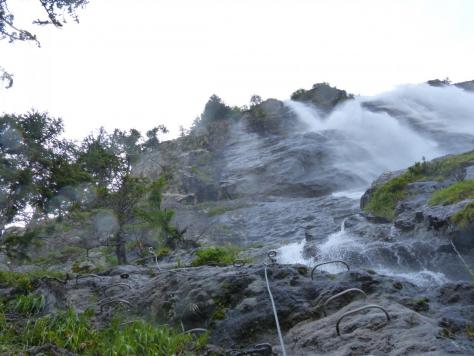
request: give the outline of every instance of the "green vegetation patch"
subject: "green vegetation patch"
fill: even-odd
[[[65,279],[65,274],[61,272],[46,271],[40,270],[38,271],[29,272],[25,273],[4,271],[0,271],[0,287],[11,287],[20,289],[26,292],[27,291],[33,289],[33,285],[34,281],[45,277],[52,278]]]
[[[238,258],[239,253],[241,252],[241,248],[234,246],[230,245],[228,246],[216,247],[212,247],[201,249],[196,252],[197,257],[192,262],[192,266],[213,265],[226,266],[234,263]]]
[[[474,202],[472,202],[467,204],[464,208],[456,213],[450,218],[451,222],[455,224],[457,226],[462,229],[466,229],[468,227],[472,224],[474,224]]]
[[[406,197],[407,193],[406,189],[409,184],[418,181],[436,180],[441,181],[453,175],[463,167],[474,160],[474,151],[470,151],[465,153],[446,157],[441,159],[437,159],[430,162],[418,162],[414,165],[408,168],[406,172],[377,187],[372,195],[370,200],[364,209],[376,216],[382,217],[392,221],[395,216],[395,209],[397,204]]]
[[[190,354],[207,344],[206,335],[194,340],[192,335],[178,332],[166,326],[156,326],[144,321],[135,321],[131,323],[123,323],[118,319],[113,320],[111,324],[104,328],[99,329],[93,322],[91,313],[77,314],[73,309],[55,315],[51,315],[29,321],[24,324],[13,324],[7,322],[4,314],[0,311],[0,352],[21,353],[34,346],[53,345],[58,348],[85,355],[181,355]]]
[[[33,315],[39,313],[44,310],[45,304],[45,300],[44,296],[38,296],[31,294],[25,295],[20,295],[15,298],[8,303],[8,310],[12,312],[29,316],[29,315]]]
[[[170,247],[166,246],[162,247],[156,252],[156,254],[158,258],[162,257],[167,256],[172,252],[172,249]]]
[[[448,187],[434,192],[429,202],[430,205],[447,205],[455,203],[467,199],[474,198],[474,180],[467,180],[465,181],[458,182]]]
[[[405,198],[407,185],[417,180],[417,175],[408,171],[405,173],[392,179],[386,183],[380,186],[376,189],[367,205],[366,204],[365,210],[373,214],[373,215],[385,218],[389,220],[393,220],[395,216],[395,210],[397,203]]]
[[[446,178],[459,168],[465,166],[469,163],[474,162],[474,150],[462,154],[449,156],[445,158],[432,161],[432,162],[427,163],[430,175],[437,180],[441,180]]]

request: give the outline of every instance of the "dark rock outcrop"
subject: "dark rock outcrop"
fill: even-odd
[[[353,98],[352,94],[347,94],[347,92],[333,87],[326,83],[319,83],[313,85],[312,89],[308,90],[301,89],[295,92],[291,96],[292,100],[304,102],[312,104],[322,112],[327,114],[337,106],[345,101]]]
[[[469,355],[474,348],[474,342],[469,335],[470,326],[474,317],[474,287],[463,282],[425,289],[400,279],[378,275],[372,271],[356,270],[333,275],[317,271],[312,281],[308,267],[299,265],[270,265],[267,270],[288,354],[296,355],[392,354],[396,355],[443,354]],[[111,306],[101,306],[105,300],[123,300],[131,304],[121,313],[130,319],[143,318],[185,329],[204,328],[210,331],[210,343],[220,346],[216,350],[243,350],[261,343],[269,343],[275,353],[280,350],[271,306],[265,282],[263,264],[240,267],[199,267],[155,270],[151,268],[127,266],[118,267],[97,276],[88,276],[62,284],[52,281],[42,284],[33,292],[45,295],[56,295],[56,299],[47,299],[52,308],[74,305],[80,310],[95,310],[97,323],[106,322],[111,318]],[[378,304],[386,309],[390,317],[388,323],[381,311],[371,310],[345,317],[340,326],[341,336],[336,334],[336,323],[344,313],[368,304]],[[329,297],[349,288],[359,288],[368,295],[367,300],[354,293],[348,293],[327,303],[325,316],[322,307]],[[60,295],[55,290],[62,287]]]
[[[467,81],[454,84],[454,85],[463,89],[467,91],[473,92],[474,90],[474,80],[470,80],[472,81]]]

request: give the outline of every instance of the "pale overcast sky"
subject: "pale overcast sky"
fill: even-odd
[[[143,130],[163,122],[175,136],[180,124],[188,128],[194,118],[200,114],[209,96],[216,92],[228,105],[247,105],[252,94],[285,99],[297,88],[310,88],[313,83],[325,81],[356,94],[372,95],[404,83],[418,83],[429,79],[449,77],[454,81],[474,80],[474,1],[470,0],[366,0],[186,0],[90,0],[90,4],[80,13],[81,24],[67,24],[63,29],[29,27],[41,39],[42,49],[30,44],[0,42],[0,65],[14,73],[16,82],[11,90],[0,89],[0,112],[24,112],[31,108],[49,111],[52,115],[63,117],[68,137],[79,138],[102,125],[109,129],[134,127]],[[37,0],[9,0],[10,7],[22,21],[32,21],[37,13]]]

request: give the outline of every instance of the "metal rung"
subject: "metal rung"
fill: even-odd
[[[315,271],[317,267],[319,267],[323,265],[335,263],[341,263],[345,265],[348,271],[350,271],[350,267],[345,261],[341,260],[332,260],[334,261],[329,261],[321,263],[318,264],[313,267],[311,274],[311,279],[313,279],[314,271]]]
[[[132,304],[128,301],[123,299],[114,299],[112,300],[107,300],[103,302],[100,306],[100,311],[102,314],[104,306],[111,304],[124,304],[128,306],[129,308],[133,308]]]
[[[277,251],[272,250],[267,253],[267,256],[270,262],[270,264],[275,264],[277,262],[276,257],[277,255]]]
[[[61,279],[54,277],[45,276],[40,278],[40,280],[45,281],[45,280],[49,280],[56,281],[62,284],[67,284],[67,283],[70,279],[69,280],[69,275],[66,275],[65,280],[61,280]]]
[[[187,334],[204,333],[208,332],[208,330],[204,328],[193,328],[195,329],[190,329],[185,331],[184,333]]]
[[[107,293],[106,292],[110,289],[116,287],[125,287],[131,290],[132,288],[131,286],[125,283],[117,283],[112,285],[103,287],[102,291],[107,297]]]
[[[88,274],[86,275],[76,275],[75,281],[76,285],[78,284],[78,280],[84,278],[92,277],[97,278],[101,278],[103,277],[96,274]]]
[[[336,329],[338,337],[339,336],[341,336],[339,326],[340,322],[346,317],[357,313],[364,310],[371,309],[378,309],[382,310],[385,314],[387,321],[390,321],[390,317],[387,311],[382,307],[378,305],[367,305],[362,307],[361,307],[347,312],[342,315],[338,320],[336,324]]]
[[[237,268],[243,267],[245,265],[245,261],[241,259],[238,259],[233,262],[233,266]]]
[[[327,316],[326,309],[327,311],[327,304],[333,300],[348,293],[353,292],[357,292],[363,295],[364,295],[365,298],[367,298],[367,294],[363,291],[361,289],[355,288],[351,288],[343,291],[332,296],[326,300],[322,306],[322,309],[324,316]]]

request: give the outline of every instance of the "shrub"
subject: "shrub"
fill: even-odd
[[[200,249],[196,252],[197,258],[192,261],[192,266],[199,266],[203,265],[216,264],[222,266],[229,265],[233,263],[237,258],[240,252],[239,248],[235,246],[226,246],[224,247],[212,247]]]

